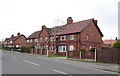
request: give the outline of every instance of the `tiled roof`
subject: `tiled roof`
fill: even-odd
[[[114,44],[116,41],[117,40],[104,40],[104,44]]]
[[[94,20],[94,18],[90,19],[89,19],[81,21],[68,24],[60,26],[56,26],[52,28],[45,28],[45,29],[49,36],[58,35],[68,34],[81,32],[93,21],[95,24]],[[41,31],[37,31],[35,32],[28,37],[29,38],[37,38],[39,36],[40,32]],[[98,26],[97,25],[96,23],[95,25],[99,32],[100,32],[101,36],[103,36],[103,35]],[[44,26],[45,26],[45,25],[44,24]]]
[[[14,41],[21,36],[25,36],[23,34],[22,35],[16,36],[10,38],[6,38],[5,41]]]
[[[37,31],[33,33],[28,37],[28,39],[37,38],[39,37],[41,31]]]
[[[67,34],[81,32],[84,28],[85,30],[85,27],[89,25],[89,23],[94,19],[90,19],[86,20],[73,23],[66,25],[66,26],[60,34]]]

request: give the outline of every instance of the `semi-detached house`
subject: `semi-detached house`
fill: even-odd
[[[23,34],[17,33],[17,36],[11,35],[11,37],[10,38],[6,38],[4,43],[4,47],[19,47],[27,45],[26,44],[26,38]]]
[[[52,52],[56,52],[57,54],[61,54],[65,55],[65,52],[68,51],[73,51],[77,52],[82,48],[87,49],[85,50],[89,50],[92,46],[93,47],[97,49],[100,49],[102,46],[103,41],[102,40],[103,35],[99,27],[98,28],[97,20],[94,20],[94,18],[81,21],[77,22],[73,22],[73,19],[70,17],[67,18],[67,23],[65,25],[57,26],[56,26],[52,28],[48,28],[44,25],[42,26],[42,30],[40,30],[37,34],[36,38],[31,38],[31,40],[28,36],[28,42],[37,41],[37,44],[35,43],[32,44],[36,46],[39,45],[36,49],[38,49],[35,51],[41,54],[45,54],[47,50],[51,51]],[[33,33],[32,36],[36,35],[36,33]]]

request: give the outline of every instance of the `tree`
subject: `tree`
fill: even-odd
[[[112,47],[113,48],[119,48],[120,50],[120,41],[118,41],[114,43]]]

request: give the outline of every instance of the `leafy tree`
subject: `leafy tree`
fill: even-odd
[[[116,48],[120,49],[120,41],[118,41],[114,43],[112,47],[113,48],[115,48],[118,49]]]

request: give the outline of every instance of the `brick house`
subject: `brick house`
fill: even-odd
[[[11,35],[11,37],[10,38],[6,38],[4,43],[4,47],[20,47],[26,45],[26,38],[23,34],[17,33],[17,36]]]
[[[67,22],[67,24],[61,26],[57,26],[52,28],[48,28],[44,25],[43,27],[42,25],[42,29],[40,34],[38,44],[39,42],[41,51],[43,50],[47,50],[55,52],[58,54],[65,54],[66,51],[76,51],[76,52],[80,50],[82,48],[87,49],[85,50],[89,50],[92,46],[93,47],[97,49],[100,49],[102,46],[103,41],[102,40],[103,35],[98,26],[97,25],[97,20],[91,19],[89,19],[77,22],[73,22],[72,18],[70,17],[68,17]]]
[[[118,40],[112,39],[107,39],[106,41],[105,39],[102,47],[105,48],[112,48],[113,44]]]

